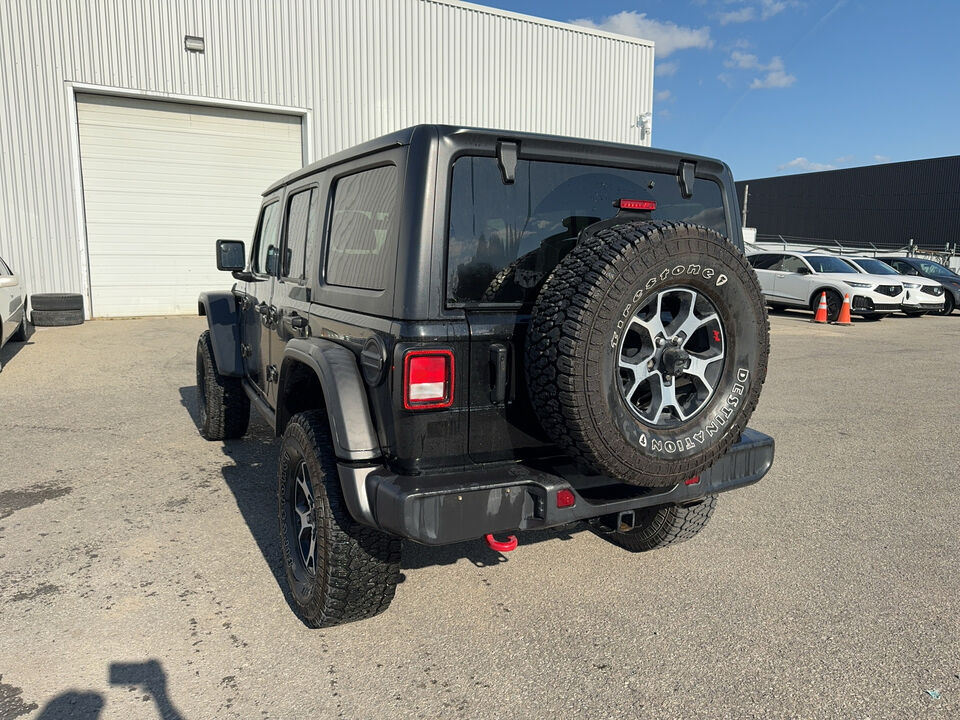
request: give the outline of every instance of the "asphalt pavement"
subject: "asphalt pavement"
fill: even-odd
[[[28,342],[2,348],[0,382],[0,720],[15,718],[464,718],[960,718],[960,441],[960,317],[896,318],[844,328],[812,325],[806,312],[772,316],[772,356],[767,383],[751,425],[777,438],[777,459],[768,477],[755,486],[721,496],[711,524],[693,541],[656,552],[633,556],[583,528],[523,534],[517,551],[499,556],[479,541],[439,548],[405,545],[402,582],[390,610],[369,621],[321,631],[305,629],[286,601],[276,527],[275,466],[278,444],[259,421],[244,441],[208,443],[196,433],[195,342],[206,320],[187,317],[92,321],[77,327],[39,329]]]

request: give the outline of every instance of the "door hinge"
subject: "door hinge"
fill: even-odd
[[[267,382],[276,382],[279,374],[278,369],[276,365],[271,364],[267,366],[266,371]]]

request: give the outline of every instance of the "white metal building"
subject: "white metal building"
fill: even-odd
[[[122,316],[195,312],[197,292],[230,284],[231,279],[215,270],[213,244],[217,237],[249,237],[261,192],[272,181],[306,163],[370,138],[425,121],[568,135],[635,144],[650,144],[640,119],[652,111],[654,50],[650,42],[449,0],[5,0],[0,3],[0,254],[23,276],[28,292],[79,292],[85,295],[88,316]]]

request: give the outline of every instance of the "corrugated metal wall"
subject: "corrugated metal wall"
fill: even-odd
[[[906,246],[912,238],[920,248],[943,251],[946,244],[960,243],[960,156],[947,157],[745,181],[736,183],[741,207],[744,199],[744,186],[749,185],[747,225],[756,228],[759,234],[838,241],[844,244],[896,248]]]
[[[0,9],[0,252],[25,278],[29,292],[84,290],[86,270],[83,251],[72,83],[306,109],[310,161],[378,135],[421,122],[441,122],[540,132],[640,144],[637,116],[652,110],[653,47],[648,43],[446,0],[3,0]],[[184,34],[204,37],[205,54],[184,52]]]

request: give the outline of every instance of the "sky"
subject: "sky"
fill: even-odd
[[[489,6],[641,37],[656,42],[652,145],[717,157],[729,163],[737,180],[960,154],[960,3],[955,0],[907,2],[840,0],[664,0],[474,0]]]

